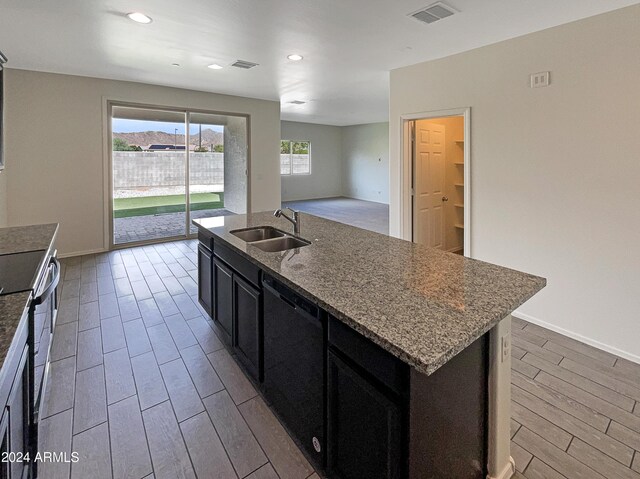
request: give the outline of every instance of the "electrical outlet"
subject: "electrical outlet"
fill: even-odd
[[[508,334],[501,337],[501,362],[505,362],[509,357],[511,353],[511,341],[510,334]]]
[[[533,88],[547,87],[550,83],[550,71],[535,73],[530,76],[530,87]]]

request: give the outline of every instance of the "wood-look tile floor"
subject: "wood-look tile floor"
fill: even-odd
[[[182,241],[67,259],[63,261],[63,279],[58,320],[51,351],[51,365],[43,415],[40,426],[40,451],[79,453],[79,462],[40,463],[39,476],[43,479],[71,478],[94,479],[108,478],[155,479],[194,478],[255,479],[318,478],[313,469],[232,358],[210,326],[210,321],[197,302],[197,241]]]
[[[515,477],[529,479],[584,478],[611,479],[615,478],[640,479],[640,365],[628,361],[530,323],[513,318],[511,451],[518,472]]]
[[[59,316],[54,340],[45,411],[40,430],[42,451],[79,452],[78,462],[41,464],[41,478],[212,478],[289,479],[318,477],[216,336],[197,302],[196,241],[184,241],[135,248],[65,260]],[[517,463],[517,478],[539,479],[572,478],[640,478],[640,366],[532,324],[513,319],[512,430],[512,455]]]

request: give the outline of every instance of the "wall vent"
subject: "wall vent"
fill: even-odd
[[[457,12],[453,8],[440,2],[427,6],[415,12],[409,14],[409,16],[424,23],[430,24],[451,16]]]
[[[249,69],[254,67],[258,65],[259,64],[242,60],[238,60],[231,65],[231,66],[244,69]]]

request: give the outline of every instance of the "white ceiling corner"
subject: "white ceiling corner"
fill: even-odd
[[[436,2],[417,0],[192,0],[116,0],[104,1],[60,0],[45,2],[38,0],[0,0],[0,48],[9,58],[8,67],[141,82],[281,101],[283,120],[342,125],[386,121],[388,117],[389,70],[457,53],[637,3],[635,0],[445,0],[459,13],[430,25],[423,24],[406,15]],[[135,24],[123,15],[134,10],[143,12],[154,19],[150,25]],[[258,63],[257,67],[247,70],[229,67],[237,59]],[[304,61],[294,62],[285,58],[292,53],[304,55]],[[206,67],[214,62],[223,65],[224,69],[215,71]],[[290,104],[294,100],[303,100],[303,105]]]

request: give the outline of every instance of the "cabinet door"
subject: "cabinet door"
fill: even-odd
[[[16,460],[12,461],[10,465],[11,473],[11,478],[21,478],[25,468],[28,463],[21,460],[25,454],[29,451],[29,442],[28,444],[30,422],[29,403],[30,399],[29,394],[29,383],[28,360],[29,351],[28,346],[25,346],[18,370],[10,393],[7,406],[9,415],[9,442],[10,452],[16,455]]]
[[[213,273],[212,254],[210,250],[199,243],[198,250],[198,298],[200,303],[210,317],[212,316],[213,310]]]
[[[215,257],[213,260],[213,283],[215,292],[214,295],[214,319],[227,343],[231,344],[233,328],[233,275],[231,270],[222,262]]]
[[[328,352],[328,458],[328,469],[331,475],[343,479],[399,479],[404,468],[401,451],[402,441],[402,417],[400,404],[393,400],[331,351]]]
[[[8,419],[9,415],[7,410],[4,408],[2,416],[0,420],[0,454],[3,458],[10,452],[9,445],[9,423]],[[0,461],[0,479],[10,479],[10,463]]]
[[[239,358],[245,365],[252,376],[257,380],[261,380],[261,312],[262,304],[261,292],[238,276],[234,274],[233,281],[233,304],[235,329],[234,346]]]

